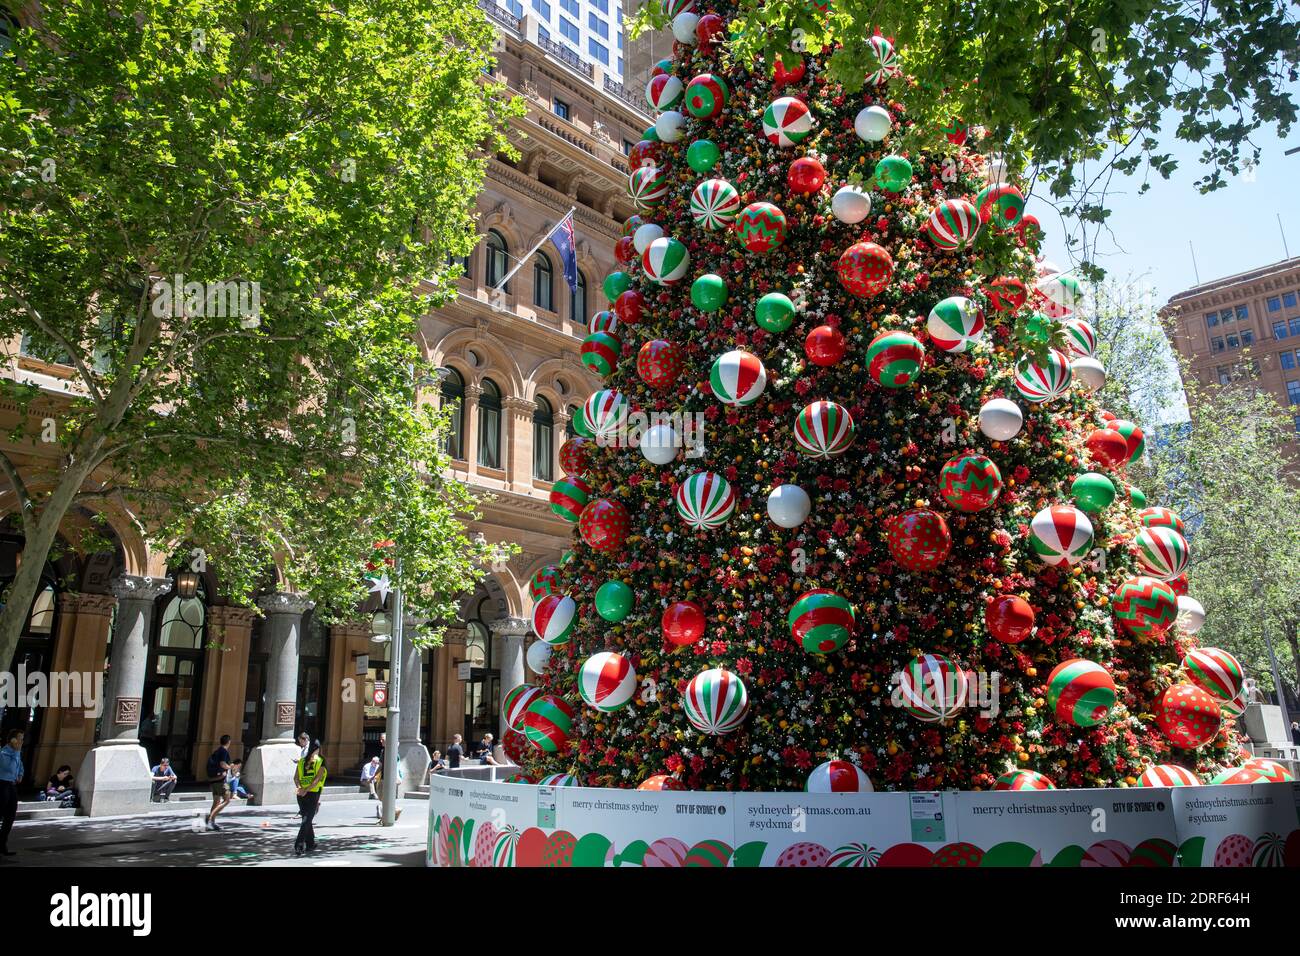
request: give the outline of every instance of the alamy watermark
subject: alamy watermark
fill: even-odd
[[[922,708],[936,714],[956,715],[956,711],[963,708],[978,708],[979,717],[993,719],[1000,713],[1000,672],[970,671],[950,671],[943,675],[942,681],[928,679],[919,688],[907,678],[905,672],[897,672],[891,676],[892,689],[890,699],[891,705],[898,708]]]
[[[103,713],[103,672],[84,672],[40,671],[28,672],[25,664],[20,664],[16,672],[0,672],[0,708],[25,709],[35,707],[52,707],[70,710],[81,710],[86,718],[98,718]]]
[[[205,282],[187,281],[183,273],[155,280],[152,290],[155,296],[152,303],[153,315],[159,318],[179,316],[214,318],[239,317],[241,329],[257,328],[260,324],[261,296],[260,281],[217,280]]]

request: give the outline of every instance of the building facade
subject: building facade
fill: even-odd
[[[1202,385],[1225,384],[1238,374],[1250,373],[1291,412],[1297,437],[1285,447],[1290,454],[1300,451],[1300,256],[1245,272],[1204,283],[1172,296],[1164,312],[1173,322],[1172,337],[1174,346],[1191,364],[1191,372]]]
[[[0,727],[25,727],[29,781],[41,781],[65,762],[83,777],[111,781],[137,774],[139,761],[169,756],[182,779],[203,779],[205,760],[223,733],[232,734],[235,757],[290,746],[299,731],[321,739],[333,772],[353,770],[378,750],[392,668],[400,665],[403,720],[400,747],[408,778],[423,771],[428,746],[445,750],[452,735],[498,734],[501,695],[524,680],[524,649],[530,634],[529,578],[569,547],[571,527],[549,509],[550,484],[560,475],[558,453],[574,415],[598,382],[578,358],[590,314],[611,307],[602,290],[603,277],[616,268],[612,249],[632,208],[626,195],[627,151],[650,122],[612,73],[591,59],[557,55],[542,18],[484,1],[481,5],[498,31],[496,76],[528,109],[508,133],[518,157],[492,156],[477,207],[482,242],[463,263],[458,297],[422,321],[420,348],[445,377],[420,400],[457,406],[449,442],[452,476],[468,484],[482,500],[470,534],[518,546],[519,552],[494,563],[475,592],[466,596],[442,646],[391,661],[388,643],[374,639],[372,613],[381,609],[376,596],[357,610],[356,620],[326,627],[317,619],[311,596],[266,591],[255,609],[231,606],[219,588],[219,568],[179,575],[183,557],[155,552],[130,513],[114,506],[71,513],[32,610],[11,669],[28,673],[74,672],[104,675],[104,713],[0,705]],[[27,414],[56,408],[74,372],[51,358],[32,355],[24,339],[5,343],[5,375],[40,386],[42,395]],[[56,469],[57,445],[17,444],[5,437],[22,411],[0,402],[0,447],[29,482]],[[0,484],[0,585],[14,577],[22,549],[12,492]],[[543,239],[572,209],[579,282],[570,290],[555,248]],[[79,532],[103,519],[108,546],[95,554],[78,552]],[[91,813],[126,809],[106,782],[93,796]],[[270,784],[249,789],[277,796]],[[600,4],[582,0],[582,13]]]

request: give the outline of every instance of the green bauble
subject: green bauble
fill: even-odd
[[[874,180],[878,187],[885,191],[895,193],[903,191],[911,182],[913,171],[910,162],[903,157],[891,155],[883,158],[877,164],[874,171]]]
[[[714,274],[705,274],[697,278],[693,283],[691,289],[691,300],[694,306],[704,312],[712,312],[718,310],[726,303],[728,296],[728,289],[722,278]]]
[[[1133,507],[1140,509],[1147,507],[1147,499],[1145,494],[1138,488],[1134,486],[1129,489],[1130,500]]]
[[[655,125],[652,125],[643,132],[642,139],[651,141],[652,142],[659,142],[661,141]]]
[[[755,318],[760,327],[770,332],[783,332],[793,324],[795,311],[795,307],[792,301],[782,293],[768,293],[759,300],[755,307]]]
[[[1023,344],[1029,346],[1046,344],[1050,341],[1053,330],[1056,324],[1055,320],[1039,312],[1033,312],[1026,318],[1022,338]]]
[[[603,287],[606,297],[610,302],[614,302],[622,293],[630,288],[632,283],[630,275],[621,271],[615,271],[606,276]]]
[[[692,142],[687,151],[687,162],[691,169],[701,174],[710,172],[717,163],[720,157],[720,150],[713,142],[707,139],[701,139]]]
[[[1076,477],[1071,486],[1071,494],[1074,501],[1081,510],[1089,514],[1095,514],[1105,510],[1112,504],[1116,496],[1116,490],[1112,481],[1104,475],[1096,472],[1088,472]]]
[[[595,606],[601,617],[612,623],[621,622],[631,610],[634,603],[634,594],[631,588],[621,581],[611,580],[604,583],[597,591],[595,597]]]

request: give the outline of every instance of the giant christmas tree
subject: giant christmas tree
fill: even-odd
[[[726,41],[729,4],[668,0],[677,54],[657,65],[646,94],[659,119],[633,151],[629,190],[639,206],[616,250],[623,267],[604,282],[615,309],[594,315],[582,358],[608,381],[586,404],[551,500],[576,525],[573,554],[533,579],[536,681],[506,698],[507,750],[521,757],[528,779],[597,786],[745,790],[1083,787],[1205,781],[1243,762],[1231,717],[1242,708],[1240,665],[1227,653],[1197,649],[1191,636],[1204,614],[1183,592],[1188,550],[1177,515],[1146,504],[1125,469],[1142,454],[1142,431],[1103,412],[1089,393],[1104,381],[1088,323],[1072,315],[1078,285],[1035,261],[1040,232],[1006,163],[958,123],[932,137],[932,150],[899,152],[909,84],[886,37],[867,38],[880,65],[859,92],[845,91],[823,71],[824,56],[792,54],[776,64],[732,62]]]

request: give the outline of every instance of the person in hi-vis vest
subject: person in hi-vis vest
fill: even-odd
[[[306,756],[295,765],[294,774],[298,805],[302,820],[295,844],[294,855],[313,854],[315,845],[313,819],[319,807],[320,798],[327,775],[323,759],[320,754],[321,745],[319,740],[312,740]]]

